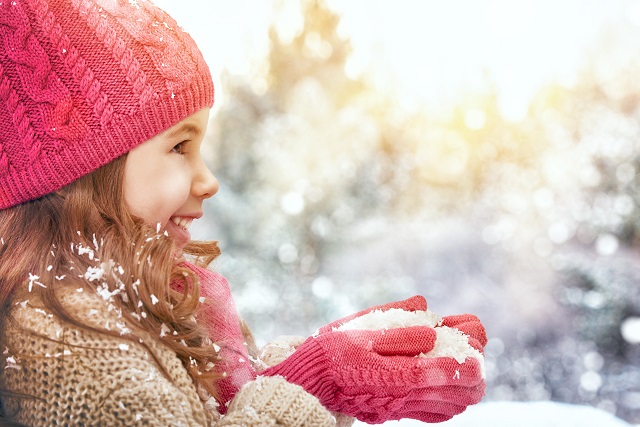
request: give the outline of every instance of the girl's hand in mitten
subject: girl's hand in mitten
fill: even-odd
[[[483,354],[487,342],[487,338],[485,330],[479,319],[475,316],[470,314],[460,314],[462,315],[445,316],[442,320],[442,326],[445,326],[457,329],[468,336],[468,344]]]
[[[281,375],[290,382],[300,385],[320,400],[322,404],[330,410],[352,416],[369,423],[381,423],[388,420],[411,418],[427,422],[439,422],[444,421],[461,412],[469,405],[479,402],[483,395],[485,386],[480,361],[474,357],[463,358],[463,364],[450,357],[420,357],[434,350],[437,334],[434,328],[427,326],[414,326],[384,330],[333,330],[346,322],[338,321],[329,328],[322,328],[319,334],[306,340],[291,356],[281,363],[261,373],[266,376]]]

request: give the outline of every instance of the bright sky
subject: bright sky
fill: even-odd
[[[400,99],[409,106],[421,104],[433,110],[450,106],[459,100],[462,92],[482,90],[487,73],[499,90],[499,102],[503,114],[514,119],[521,118],[533,94],[544,84],[554,79],[570,85],[590,44],[606,25],[628,21],[640,25],[640,0],[327,0],[329,5],[343,15],[340,32],[351,39],[355,52],[347,70],[353,74],[366,70],[371,73],[381,89],[396,91]],[[203,51],[217,81],[223,69],[239,74],[250,73],[256,57],[264,54],[268,48],[266,31],[273,18],[273,4],[288,4],[287,10],[294,11],[301,2],[294,0],[155,0],[156,4],[168,11],[180,24],[192,34]],[[291,30],[298,26],[293,12],[278,21]]]

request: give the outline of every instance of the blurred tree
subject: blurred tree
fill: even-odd
[[[345,65],[351,50],[350,42],[341,38],[338,34],[339,16],[328,8],[324,0],[305,0],[300,3],[303,23],[301,31],[290,40],[283,39],[275,25],[270,28],[269,37],[271,48],[268,57],[268,74],[269,96],[283,112],[288,112],[291,101],[295,103],[299,85],[309,79],[314,79],[323,90],[329,104],[337,109],[348,107],[363,90],[362,82],[350,79],[345,72]],[[279,7],[287,7],[286,3]]]
[[[582,372],[575,385],[579,393],[571,395],[567,400],[606,406],[620,416],[635,422],[640,421],[640,353],[637,343],[625,340],[621,330],[625,320],[640,316],[640,296],[637,291],[640,278],[640,220],[640,180],[637,172],[640,168],[640,86],[636,77],[640,71],[638,27],[624,25],[604,35],[599,46],[595,46],[590,60],[574,87],[549,87],[538,99],[532,112],[549,145],[539,163],[539,170],[550,192],[552,202],[546,212],[541,212],[542,227],[555,245],[550,261],[560,274],[557,278],[559,300],[571,310],[572,322],[567,332],[577,337],[581,345],[591,349],[572,372]],[[624,56],[618,49],[624,45]]]
[[[640,195],[640,106],[637,60],[616,63],[599,50],[575,87],[550,86],[540,93],[525,120],[514,123],[502,118],[496,89],[487,75],[485,90],[465,97],[449,117],[435,118],[421,110],[407,111],[393,94],[375,91],[365,75],[354,79],[345,72],[351,44],[338,34],[339,17],[321,0],[282,2],[280,13],[297,14],[300,24],[285,31],[276,25],[269,31],[270,49],[261,74],[249,79],[227,76],[223,83],[226,101],[217,115],[213,138],[217,143],[214,169],[222,184],[222,191],[209,206],[225,254],[216,266],[230,278],[238,307],[261,341],[279,333],[307,334],[321,324],[365,306],[428,291],[440,303],[471,307],[492,331],[512,331],[494,339],[487,351],[489,399],[551,399],[599,405],[640,423],[640,367],[638,345],[624,341],[619,327],[626,318],[640,315],[640,303],[637,293]],[[636,32],[619,33],[628,40],[640,40]],[[549,302],[547,295],[557,296],[560,306]],[[549,263],[559,275],[553,276],[545,268]]]
[[[380,182],[379,130],[372,117],[353,101],[365,91],[362,82],[348,78],[344,70],[350,47],[337,33],[338,17],[321,1],[304,1],[301,12],[304,25],[291,41],[283,39],[274,27],[269,34],[271,46],[265,77],[267,84],[264,90],[253,90],[251,82],[230,78],[224,82],[228,101],[218,114],[215,139],[220,142],[215,168],[224,186],[221,199],[211,206],[226,250],[228,274],[234,283],[243,284],[239,292],[239,304],[245,308],[257,306],[252,303],[263,298],[271,302],[267,307],[262,300],[259,314],[248,310],[247,316],[253,325],[268,327],[274,324],[272,313],[277,313],[276,324],[289,326],[288,332],[309,333],[309,323],[323,317],[335,315],[335,306],[313,298],[313,282],[317,277],[321,261],[355,219],[364,219],[387,201],[388,196]],[[321,287],[333,287],[331,282],[315,281],[315,291],[322,293]],[[273,291],[279,298],[273,299],[265,295]]]

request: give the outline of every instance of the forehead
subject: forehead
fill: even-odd
[[[167,138],[173,138],[179,136],[183,134],[190,133],[195,134],[200,133],[204,130],[198,126],[192,123],[183,123],[175,126],[166,131],[163,136]]]
[[[205,131],[208,123],[210,108],[203,108],[203,109],[182,120],[159,135],[170,138],[185,133],[201,133]]]

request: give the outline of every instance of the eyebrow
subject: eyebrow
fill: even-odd
[[[182,135],[186,133],[199,134],[200,132],[200,128],[192,124],[186,123],[175,129],[169,131],[166,135],[167,138],[174,138],[180,135]]]

